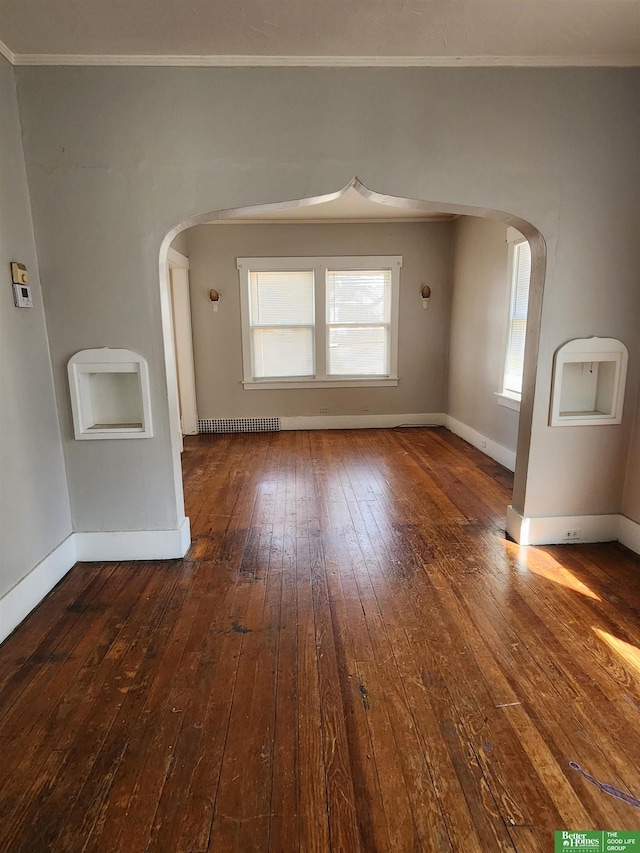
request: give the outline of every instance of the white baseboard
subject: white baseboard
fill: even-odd
[[[640,555],[640,524],[623,515],[619,515],[619,522],[618,541],[626,547]]]
[[[448,415],[445,416],[444,426],[448,429],[511,471],[515,471],[516,457],[516,452],[511,450],[500,444],[490,439],[463,423]]]
[[[190,545],[190,521],[185,517],[179,528],[172,530],[148,531],[88,532],[73,533],[0,599],[0,643],[4,640],[28,615],[78,561],[97,562],[128,560],[174,559],[184,556]]]
[[[424,425],[435,426],[445,426],[446,415],[442,413],[417,413],[409,414],[386,415],[381,414],[345,415],[326,415],[303,417],[280,417],[280,430],[352,429],[379,428],[391,428],[403,425],[416,426]]]
[[[189,519],[185,518],[179,528],[167,530],[76,532],[77,559],[83,561],[152,560],[159,559],[171,559],[183,557],[190,545],[190,526]]]
[[[514,540],[516,543],[524,545],[527,544],[524,540],[522,527],[525,520],[523,516],[514,509],[513,506],[509,505],[506,512],[506,532],[510,538]]]
[[[76,563],[77,557],[75,535],[71,534],[7,593],[0,600],[0,643],[8,636],[41,601]]]
[[[507,533],[517,542],[522,545],[570,544],[618,541],[621,516],[617,514],[541,517],[523,517],[509,505],[507,509]],[[567,531],[577,531],[578,535],[572,537],[567,535]]]

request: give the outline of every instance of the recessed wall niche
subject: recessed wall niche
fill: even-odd
[[[625,345],[616,339],[592,337],[587,339],[575,339],[560,347],[556,353],[555,359],[550,426],[575,426],[620,424],[622,417],[628,355]]]
[[[69,360],[68,369],[75,438],[79,440],[99,439],[148,438],[152,436],[148,367],[145,359],[136,353],[125,349],[100,348],[80,351]]]

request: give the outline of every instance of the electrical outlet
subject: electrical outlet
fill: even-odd
[[[566,540],[579,540],[581,537],[581,529],[569,529],[564,532],[563,538]]]
[[[329,407],[323,406],[321,407],[320,408],[320,413],[328,413],[329,409],[327,408]]]

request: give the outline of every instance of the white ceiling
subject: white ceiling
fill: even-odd
[[[640,65],[640,0],[0,0],[0,39],[4,44],[3,53],[17,64],[237,64],[526,65]]]

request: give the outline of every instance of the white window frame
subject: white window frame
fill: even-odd
[[[243,360],[243,387],[249,390],[262,389],[356,387],[398,386],[398,329],[400,270],[403,262],[402,255],[391,256],[280,257],[266,257],[238,258],[236,263],[239,274]],[[314,270],[315,315],[314,336],[315,374],[313,378],[298,379],[294,378],[257,379],[252,376],[251,337],[249,323],[250,314],[249,299],[249,278],[251,272],[293,271],[291,270]],[[326,272],[338,270],[352,271],[389,269],[391,273],[391,305],[389,331],[389,375],[384,377],[358,376],[341,378],[327,375],[327,343],[329,331],[326,306]]]
[[[517,255],[516,247],[528,242],[522,234],[514,228],[510,227],[507,230],[508,254],[508,298],[505,334],[504,339],[501,384],[501,391],[495,394],[499,405],[520,412],[521,393],[506,388],[506,373],[509,360],[509,350],[511,339],[511,327],[513,320],[513,309],[515,297],[515,288],[517,279],[516,260]]]

